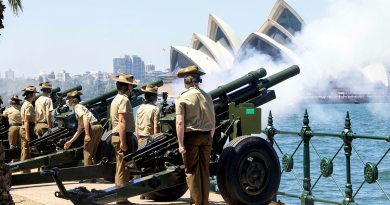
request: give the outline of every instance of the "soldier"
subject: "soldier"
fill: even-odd
[[[132,151],[132,135],[135,129],[132,107],[129,98],[132,90],[137,84],[133,76],[125,73],[122,73],[117,76],[112,78],[116,83],[118,93],[111,103],[110,112],[111,119],[112,125],[112,144],[116,152],[116,168],[115,183],[116,187],[121,187],[125,183],[129,181],[130,177],[130,173],[127,169],[126,171],[125,168],[124,156]],[[133,204],[126,199],[115,204]]]
[[[160,123],[159,119],[160,111],[158,107],[156,106],[157,96],[158,87],[151,85],[145,85],[140,88],[144,93],[145,99],[144,103],[139,107],[136,113],[136,135],[138,139],[138,149],[143,147],[152,140],[150,136],[159,132],[160,132]]]
[[[23,90],[23,96],[25,96],[23,104],[21,108],[21,112],[22,126],[20,130],[21,138],[21,159],[22,161],[30,158],[30,149],[29,144],[30,140],[34,139],[35,113],[34,107],[32,103],[32,102],[35,98],[36,89],[35,86],[28,86]]]
[[[190,66],[178,71],[178,78],[184,78],[184,83],[187,90],[180,95],[176,100],[175,106],[176,112],[176,128],[179,146],[179,151],[183,156],[185,171],[190,192],[192,203],[199,205],[208,205],[209,189],[209,164],[212,145],[212,139],[215,129],[215,116],[214,107],[210,95],[203,91],[198,86],[202,81],[200,76],[206,74],[200,70],[195,66]]]
[[[36,123],[36,132],[38,136],[38,137],[42,137],[52,126],[51,125],[51,112],[53,109],[53,105],[52,100],[50,97],[52,90],[52,84],[49,82],[44,82],[39,84],[41,87],[42,95],[35,101]]]
[[[9,126],[8,135],[9,145],[11,149],[16,149],[14,148],[20,147],[21,138],[20,133],[20,128],[22,124],[22,122],[20,110],[21,109],[20,104],[20,100],[17,95],[11,97],[10,103],[10,107],[9,107],[4,111],[3,116],[7,118],[8,118]]]
[[[72,108],[74,109],[76,117],[78,121],[78,127],[76,132],[71,139],[64,144],[64,149],[68,149],[72,144],[80,135],[83,129],[85,130],[84,147],[84,166],[96,164],[96,155],[97,149],[103,133],[103,129],[102,125],[98,122],[97,118],[83,105],[78,103],[81,101],[80,95],[81,97],[82,93],[78,91],[73,91],[68,93],[67,94],[67,100]]]

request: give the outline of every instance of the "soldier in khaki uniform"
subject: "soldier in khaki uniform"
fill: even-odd
[[[21,109],[20,104],[20,100],[17,95],[13,96],[12,96],[10,101],[10,105],[8,108],[4,110],[3,115],[6,118],[8,118],[9,125],[8,134],[8,138],[10,149],[14,149],[22,147],[21,146],[21,141],[20,128],[22,124],[20,109]],[[11,160],[14,162],[20,160],[16,158],[16,159]]]
[[[51,127],[51,112],[53,109],[53,105],[52,100],[50,97],[52,90],[52,84],[49,82],[44,82],[39,84],[41,87],[42,94],[35,102],[36,124],[35,129],[38,136],[38,137],[42,137]]]
[[[22,124],[22,122],[20,110],[21,109],[20,104],[20,100],[17,95],[11,97],[10,103],[10,107],[9,107],[3,112],[3,116],[7,118],[8,118],[9,126],[8,135],[9,145],[11,149],[16,149],[14,148],[20,147],[21,139],[20,132],[20,128]]]
[[[159,119],[160,111],[156,105],[158,88],[157,86],[149,85],[145,85],[141,87],[141,91],[143,91],[145,96],[145,100],[143,104],[139,107],[136,113],[136,135],[138,139],[138,149],[142,148],[148,143],[152,140],[150,136],[159,132],[160,132],[160,123]]]
[[[34,139],[35,114],[35,110],[33,105],[32,102],[35,98],[36,88],[33,86],[27,86],[23,91],[24,91],[23,96],[25,96],[25,100],[21,108],[21,113],[22,125],[20,130],[21,138],[21,159],[22,161],[30,158],[30,148],[28,143],[32,140]]]
[[[112,124],[112,144],[116,152],[116,168],[115,183],[116,187],[121,187],[125,183],[129,181],[130,177],[130,172],[125,169],[125,165],[124,156],[132,151],[132,135],[135,129],[132,107],[129,98],[132,90],[137,84],[133,76],[125,73],[122,73],[117,76],[112,78],[116,83],[118,93],[111,103],[110,111],[110,115]],[[126,199],[122,199],[121,201],[117,201],[117,204],[125,205],[126,204],[133,204]]]
[[[78,121],[78,127],[76,132],[72,138],[64,144],[64,149],[68,149],[74,141],[78,138],[84,128],[85,131],[84,146],[84,166],[96,164],[96,155],[97,149],[103,133],[103,129],[102,125],[98,122],[97,118],[83,105],[78,103],[81,101],[80,95],[81,97],[82,93],[78,91],[73,91],[68,93],[67,94],[67,100],[74,110],[76,117]]]
[[[199,88],[198,85],[201,81],[200,76],[206,74],[200,70],[195,66],[190,66],[178,71],[178,78],[184,78],[185,87],[187,90],[180,95],[176,100],[175,106],[176,112],[176,127],[179,146],[179,151],[183,156],[186,174],[192,202],[196,205],[208,205],[209,189],[209,164],[212,145],[212,136],[214,135],[215,127],[215,116],[214,107],[210,95]]]

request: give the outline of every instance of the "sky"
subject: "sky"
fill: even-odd
[[[43,0],[35,0],[33,1],[23,1],[23,11],[17,17],[7,7],[4,19],[5,29],[0,30],[0,72],[2,76],[6,70],[11,69],[15,71],[17,76],[32,76],[42,72],[66,70],[72,74],[79,74],[89,71],[101,70],[107,72],[112,72],[112,59],[125,54],[136,54],[143,58],[146,63],[150,62],[156,65],[157,70],[163,70],[169,67],[170,45],[188,46],[194,32],[207,35],[208,15],[212,13],[218,16],[231,26],[241,41],[254,32],[265,22],[276,0],[255,0],[243,1],[231,0],[217,1],[206,0],[194,1],[172,0],[167,1],[151,0],[134,1],[126,0],[113,0],[109,1],[89,0],[78,1],[74,0],[61,1]],[[336,0],[286,0],[300,15],[307,22],[321,18],[327,7]]]

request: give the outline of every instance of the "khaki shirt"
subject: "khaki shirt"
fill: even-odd
[[[29,115],[30,117],[29,122],[35,122],[35,111],[33,106],[32,103],[26,100],[23,103],[23,104],[21,108],[21,114],[22,124],[24,121],[25,117]]]
[[[138,109],[136,115],[136,121],[138,129],[138,135],[141,136],[149,136],[155,134],[154,129],[155,125],[159,125],[160,124],[159,117],[160,112],[159,108],[155,105],[150,103],[146,104],[142,104]]]
[[[181,94],[176,100],[175,107],[176,115],[184,115],[184,120],[185,132],[194,131],[207,131],[211,130],[215,128],[215,116],[214,105],[212,99],[210,95],[199,88],[191,87],[186,91]]]
[[[135,128],[134,127],[134,119],[132,109],[129,98],[124,94],[117,94],[115,98],[113,100],[111,104],[110,111],[111,120],[112,124],[112,132],[119,132],[118,124],[119,120],[119,114],[125,114],[125,118],[126,122],[125,129],[126,132],[134,132]]]
[[[9,124],[14,124],[16,123],[21,124],[22,122],[20,108],[21,110],[21,107],[17,105],[12,105],[6,109],[5,110],[3,113],[3,116],[8,118]]]
[[[84,105],[78,104],[77,104],[74,109],[76,117],[76,118],[78,121],[78,129],[84,128],[83,117],[84,116],[86,116],[89,123],[94,123],[99,121],[94,117],[94,116]]]
[[[38,123],[40,122],[47,123],[47,113],[51,112],[53,110],[53,106],[52,99],[48,97],[44,96],[40,96],[36,101],[35,103],[36,121]]]

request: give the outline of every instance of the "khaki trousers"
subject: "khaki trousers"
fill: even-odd
[[[131,153],[132,146],[131,142],[132,134],[127,134],[126,136],[126,140],[128,149],[126,152],[120,149],[120,137],[118,136],[112,136],[112,144],[116,152],[116,166],[115,183],[116,187],[121,187],[122,185],[130,180],[130,171],[126,169],[124,158],[124,156]]]
[[[26,134],[27,134],[25,128],[23,126],[20,128],[21,142],[21,159],[22,161],[30,158],[30,151],[29,142],[34,138],[33,133],[34,135],[34,126],[31,126],[30,124],[30,129],[28,130],[30,138],[31,139],[27,139]]]
[[[103,129],[102,125],[98,124],[96,125],[91,125],[90,128],[90,134],[91,140],[88,142],[84,142],[84,166],[96,164],[96,155],[97,149],[103,133]]]
[[[151,142],[152,138],[151,136],[138,136],[138,150],[142,149],[143,148],[149,143]]]
[[[210,134],[193,135],[189,135],[185,133],[184,136],[184,144],[186,152],[183,156],[184,163],[187,182],[190,191],[191,201],[196,205],[208,205],[209,191],[210,187],[209,170],[209,165],[212,146],[212,139]]]
[[[20,129],[21,126],[10,126],[9,128],[8,135],[9,145],[11,149],[15,148],[16,147],[20,147],[21,142],[21,138]]]
[[[39,139],[41,137],[48,131],[49,127],[48,129],[48,124],[46,123],[36,123],[35,130],[38,136]]]

